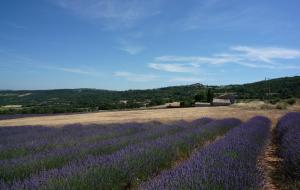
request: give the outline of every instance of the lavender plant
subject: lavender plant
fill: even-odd
[[[57,149],[53,149],[32,154],[25,157],[14,159],[4,160],[0,160],[0,176],[3,180],[7,181],[18,178],[21,179],[28,177],[28,175],[35,173],[42,170],[48,170],[54,168],[61,167],[67,163],[73,160],[79,160],[90,154],[93,155],[100,155],[109,154],[130,144],[133,144],[157,138],[165,135],[174,133],[184,129],[188,127],[188,123],[181,122],[179,123],[175,123],[172,125],[154,125],[150,124],[146,125],[137,125],[141,128],[145,128],[142,130],[136,127],[136,125],[132,125],[133,131],[139,130],[140,132],[125,136],[120,136],[116,135],[116,137],[111,139],[106,140],[93,143],[83,143],[76,146],[70,147],[62,147]],[[205,123],[211,121],[210,119],[202,119],[202,122]],[[125,129],[131,127],[127,124],[123,126]],[[121,132],[115,131],[119,134]],[[124,129],[118,128],[123,131]]]
[[[188,161],[184,162],[177,167],[173,169],[162,172],[161,174],[151,180],[140,185],[139,188],[144,190],[153,189],[201,189],[217,190],[222,189],[226,190],[239,189],[259,189],[262,185],[262,175],[256,166],[257,157],[261,153],[269,133],[270,125],[270,120],[264,117],[255,117],[250,120],[239,127],[231,129],[224,138],[196,152]]]
[[[83,142],[95,142],[119,136],[127,135],[139,132],[149,128],[150,124],[145,125],[136,123],[127,123],[129,124],[117,125],[91,125],[83,126],[78,124],[68,125],[64,127],[60,128],[55,128],[38,126],[34,126],[12,127],[1,128],[0,135],[4,137],[0,139],[0,160],[5,159],[17,158],[20,157],[37,152],[44,151],[48,151],[52,149],[63,147],[74,146],[79,144]],[[157,122],[154,126],[160,125]]]
[[[130,145],[110,155],[98,156],[89,156],[82,160],[72,162],[59,169],[54,169],[42,172],[22,181],[16,180],[11,184],[2,183],[2,187],[8,187],[11,189],[114,189],[125,188],[131,185],[136,184],[152,175],[162,169],[170,166],[174,161],[187,154],[196,147],[218,136],[223,134],[229,129],[240,124],[240,121],[235,119],[227,119],[218,121],[211,122],[204,126],[193,127],[186,130],[151,141],[147,141],[141,144]]]
[[[285,184],[283,185],[285,189],[300,189],[300,112],[291,112],[282,117],[279,121],[277,125],[276,130],[277,138],[279,147],[278,152],[279,157],[281,157],[283,161],[283,165],[280,169],[282,173],[281,182]]]

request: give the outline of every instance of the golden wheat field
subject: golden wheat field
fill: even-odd
[[[169,122],[180,120],[184,120],[189,121],[199,118],[203,117],[218,118],[222,118],[233,117],[238,118],[244,121],[254,116],[259,115],[266,116],[271,119],[273,123],[277,121],[283,114],[287,113],[287,110],[265,110],[247,109],[235,107],[196,107],[192,108],[183,108],[163,109],[143,110],[121,111],[112,111],[92,113],[79,114],[65,115],[56,115],[48,116],[30,117],[4,120],[0,120],[0,126],[21,126],[28,125],[35,126],[33,125],[54,126],[62,126],[68,124],[80,123],[81,124],[98,124],[117,123],[136,122],[159,121],[164,123]]]

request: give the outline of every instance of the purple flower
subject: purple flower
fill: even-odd
[[[108,155],[89,155],[80,160],[73,160],[61,168],[56,168],[39,172],[26,179],[22,180],[17,179],[8,183],[10,189],[38,189],[42,188],[59,189],[68,189],[89,187],[95,189],[120,188],[129,183],[135,182],[136,183],[149,177],[159,170],[165,167],[169,167],[171,163],[180,157],[182,152],[190,152],[199,145],[203,145],[205,142],[214,138],[219,135],[221,135],[231,128],[242,123],[236,119],[228,119],[213,121],[210,119],[205,118],[192,123],[181,122],[170,125],[163,125],[154,128],[157,130],[148,130],[144,133],[148,135],[153,135],[159,137],[152,140],[142,136],[140,143],[134,144],[129,144],[128,146]]]
[[[276,130],[278,140],[279,148],[278,154],[283,160],[283,164],[282,168],[287,179],[290,179],[296,183],[300,184],[300,112],[291,112],[282,117],[279,121],[277,125]]]
[[[270,127],[270,120],[264,117],[257,116],[240,126],[232,129],[227,133],[225,137],[212,144],[209,145],[195,153],[191,158],[173,169],[162,172],[160,175],[149,181],[142,184],[138,189],[219,189],[224,189],[228,190],[237,189],[257,189],[261,187],[262,183],[262,175],[256,167],[257,156],[261,153],[269,133]]]

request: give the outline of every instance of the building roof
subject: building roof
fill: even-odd
[[[235,99],[237,96],[234,94],[223,94],[219,96],[218,95],[217,99]]]
[[[228,104],[226,103],[230,104],[231,104],[231,103],[230,99],[224,99],[214,98],[213,101],[213,103],[223,103]]]

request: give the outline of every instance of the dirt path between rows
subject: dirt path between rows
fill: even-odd
[[[171,167],[167,168],[164,169],[156,173],[152,176],[150,177],[145,181],[143,182],[147,182],[152,180],[156,178],[165,171],[168,171],[174,169],[178,167],[186,161],[191,158],[191,156],[195,154],[202,149],[203,149],[211,144],[212,144],[225,137],[226,133],[223,135],[218,136],[211,140],[209,140],[205,142],[201,145],[199,145],[191,152],[183,157],[180,158],[172,163]],[[127,188],[126,190],[128,189],[137,190],[139,189],[139,185],[131,188]]]
[[[276,190],[280,189],[276,183],[272,176],[277,170],[279,165],[280,165],[281,159],[276,155],[277,149],[278,148],[275,142],[275,132],[274,132],[276,125],[277,121],[276,123],[273,121],[272,125],[270,138],[267,144],[264,152],[262,156],[259,160],[259,161],[258,165],[263,172],[264,174],[265,179],[264,180],[264,185],[263,189],[266,190]]]

